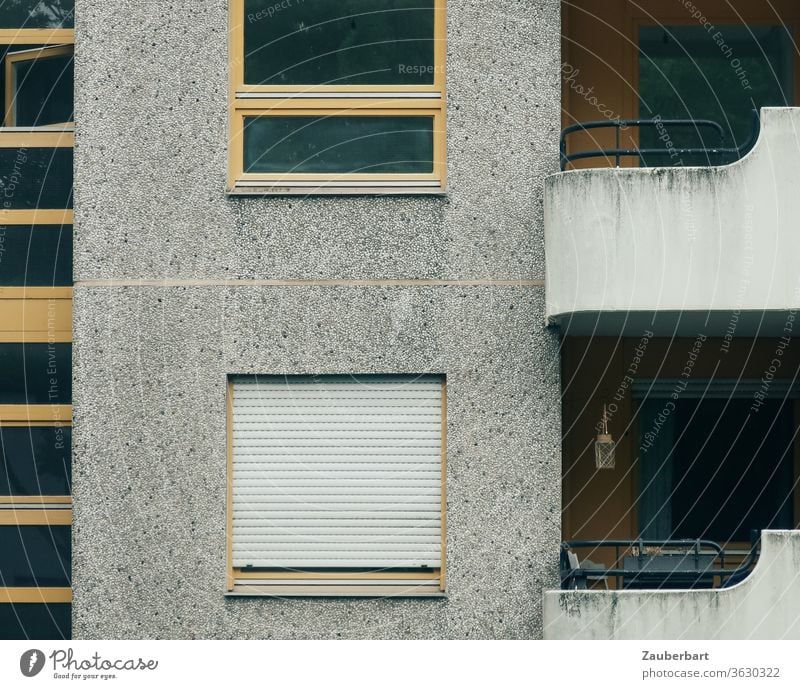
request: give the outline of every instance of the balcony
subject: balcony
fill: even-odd
[[[791,311],[800,303],[800,284],[797,279],[796,258],[800,253],[800,195],[796,192],[800,178],[800,108],[764,108],[761,112],[761,127],[753,148],[733,164],[699,167],[644,167],[585,169],[563,172],[547,179],[545,195],[545,240],[547,259],[546,319],[569,335],[637,336],[647,329],[657,336],[725,335],[735,318],[737,337],[781,335]]]
[[[800,531],[763,531],[760,558],[749,576],[727,588],[680,590],[573,590],[549,591],[544,594],[544,637],[551,640],[580,639],[640,639],[644,640],[673,639],[800,639]]]

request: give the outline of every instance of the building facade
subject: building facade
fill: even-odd
[[[4,192],[22,180],[32,188],[2,214],[8,236],[23,227],[15,262],[0,262],[0,305],[13,315],[3,329],[0,417],[7,479],[0,500],[0,537],[12,553],[1,570],[0,627],[8,638],[670,638],[676,636],[798,636],[800,592],[786,574],[799,560],[798,349],[787,330],[797,307],[793,183],[797,176],[797,10],[791,2],[544,0],[491,6],[476,0],[204,1],[187,8],[144,2],[9,0],[3,19],[6,102]],[[37,150],[51,181],[16,169]],[[33,253],[45,262],[40,277],[4,267],[30,264]],[[748,608],[741,620],[713,625],[719,610]],[[56,107],[70,90],[74,47],[74,115]],[[764,627],[752,621],[764,607],[783,611]],[[595,454],[610,435],[614,453]],[[750,538],[769,529],[760,551]]]
[[[236,185],[233,120],[265,104],[235,97],[239,39],[272,21],[295,25],[309,10],[298,3],[270,13],[273,3],[201,3],[188,12],[140,3],[79,2],[76,11],[76,225],[75,236],[73,632],[76,637],[338,638],[407,637],[539,637],[542,633],[541,590],[558,585],[560,396],[558,335],[545,327],[542,184],[558,165],[559,97],[559,4],[553,1],[500,9],[469,1],[436,4],[436,16],[447,23],[433,45],[447,57],[422,72],[447,99],[446,128],[437,123],[437,140],[446,132],[446,158],[434,162],[448,171],[445,192],[363,194],[358,186],[285,195]],[[370,376],[436,376],[446,382],[446,583],[443,597],[319,598],[231,594],[228,525],[228,386],[232,376]],[[267,106],[291,112],[308,105],[273,97]],[[374,100],[369,78],[361,89]],[[353,3],[356,18],[368,3]],[[380,95],[394,109],[407,106]]]

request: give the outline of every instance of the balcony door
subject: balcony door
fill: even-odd
[[[751,530],[794,528],[794,401],[776,391],[773,399],[767,399],[754,411],[751,385],[741,392],[726,386],[696,385],[675,399],[669,396],[670,384],[660,380],[655,392],[642,401],[639,408],[639,426],[640,432],[638,530],[641,537],[652,540],[699,538],[725,543],[749,542]],[[648,389],[643,381],[640,389]]]
[[[794,103],[794,49],[791,31],[786,26],[730,24],[707,27],[695,25],[643,25],[639,27],[639,117],[644,118],[710,120],[721,124],[723,136],[708,128],[673,126],[642,129],[639,135],[643,148],[663,149],[665,153],[648,156],[644,164],[662,166],[724,164],[737,159],[737,155],[674,155],[673,149],[688,148],[745,147],[756,129],[752,110],[767,106],[786,106]]]
[[[697,0],[689,4],[659,0],[566,0],[562,5],[563,26],[562,73],[563,127],[580,122],[638,118],[708,118],[721,122],[727,145],[741,145],[750,136],[752,108],[798,104],[798,73],[797,29],[800,24],[800,4],[794,0]],[[568,146],[569,153],[615,147],[617,132],[604,128],[571,135]],[[662,129],[639,130],[633,126],[618,132],[621,148],[634,148],[641,145],[669,148]],[[699,141],[716,147],[720,141],[707,130],[697,132],[669,129],[665,132],[675,148],[695,145]],[[700,157],[677,160],[668,154],[648,157],[646,165],[709,164]],[[614,156],[573,162],[572,168],[617,164]],[[622,156],[621,166],[639,166],[638,156]]]

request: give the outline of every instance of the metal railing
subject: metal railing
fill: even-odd
[[[760,539],[759,532],[752,532],[751,537],[751,547],[744,561],[736,567],[726,567],[726,554],[724,548],[715,542],[706,540],[576,540],[563,542],[561,546],[561,589],[587,589],[590,583],[604,582],[607,586],[608,578],[613,578],[617,589],[713,588],[717,581],[720,588],[728,587],[744,579],[752,570],[758,558]],[[589,548],[594,550],[613,547],[615,552],[613,568],[585,561],[581,564],[573,550]]]
[[[624,119],[591,121],[568,126],[562,130],[560,138],[560,164],[562,172],[574,161],[592,158],[614,158],[615,166],[619,168],[622,157],[636,157],[641,162],[646,161],[647,156],[660,156],[667,155],[679,157],[701,155],[706,156],[711,166],[711,157],[720,159],[726,156],[740,158],[751,149],[757,140],[760,122],[758,110],[753,110],[754,125],[747,141],[739,147],[724,147],[725,131],[719,123],[706,119]],[[681,148],[669,147],[647,148],[621,148],[621,130],[628,127],[645,128],[655,128],[662,127],[666,129],[674,127],[691,128],[699,135],[702,128],[712,130],[719,136],[721,145],[717,147],[699,147]],[[593,149],[567,154],[567,137],[574,133],[606,128],[615,128],[615,147],[610,149]]]

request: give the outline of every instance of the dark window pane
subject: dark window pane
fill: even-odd
[[[72,388],[71,369],[71,343],[0,343],[0,404],[70,404]]]
[[[0,28],[21,28],[25,29],[44,28],[74,28],[74,0],[1,0],[0,5]]]
[[[672,538],[705,538],[717,541],[749,541],[751,529],[793,529],[793,436],[792,405],[778,400],[767,400],[757,415],[750,412],[751,400],[681,400],[677,405],[676,431],[679,437],[672,451]]]
[[[23,45],[19,44],[15,45],[6,45],[4,44],[0,46],[0,55],[4,61],[8,53],[10,53],[27,50],[40,49],[49,47],[45,45]],[[0,94],[3,94],[3,99],[5,92],[5,61],[0,66]],[[5,104],[3,107],[3,111],[5,111]]]
[[[14,81],[16,92],[14,98],[15,126],[42,126],[73,121],[73,55],[30,59],[14,62]]]
[[[32,226],[12,226],[0,225],[0,286],[68,286],[72,284],[72,225],[57,226],[42,225]]]
[[[244,27],[245,53],[245,82],[249,84],[278,85],[357,85],[432,84],[434,80],[434,0],[351,0],[294,2],[285,8],[271,0],[245,0]]]
[[[262,173],[431,173],[433,169],[433,117],[403,116],[378,117],[360,116],[307,117],[245,117],[245,172]]]
[[[0,427],[0,495],[13,496],[36,496],[40,495],[65,496],[70,494],[71,472],[71,463],[70,456],[72,429],[68,426],[33,426],[31,427]]]
[[[51,604],[15,603],[13,604],[0,604],[0,640],[67,640],[71,638],[71,604]]]
[[[65,587],[70,585],[71,577],[71,527],[67,526],[0,526],[0,587],[27,587],[31,586],[50,587]]]
[[[5,209],[72,209],[72,179],[73,149],[69,148],[32,148],[26,149],[0,148],[0,199]]]
[[[777,26],[719,26],[712,32],[697,26],[669,26],[665,27],[642,27],[640,35],[640,114],[641,118],[682,119],[712,119],[723,126],[725,147],[734,147],[746,144],[754,128],[752,109],[767,106],[785,106],[793,102],[793,42],[789,29]],[[641,146],[665,151],[647,157],[646,164],[663,166],[723,164],[731,162],[737,156],[694,155],[676,154],[675,148],[720,147],[720,136],[709,129],[696,129],[671,126],[665,129],[645,128],[641,130]]]

